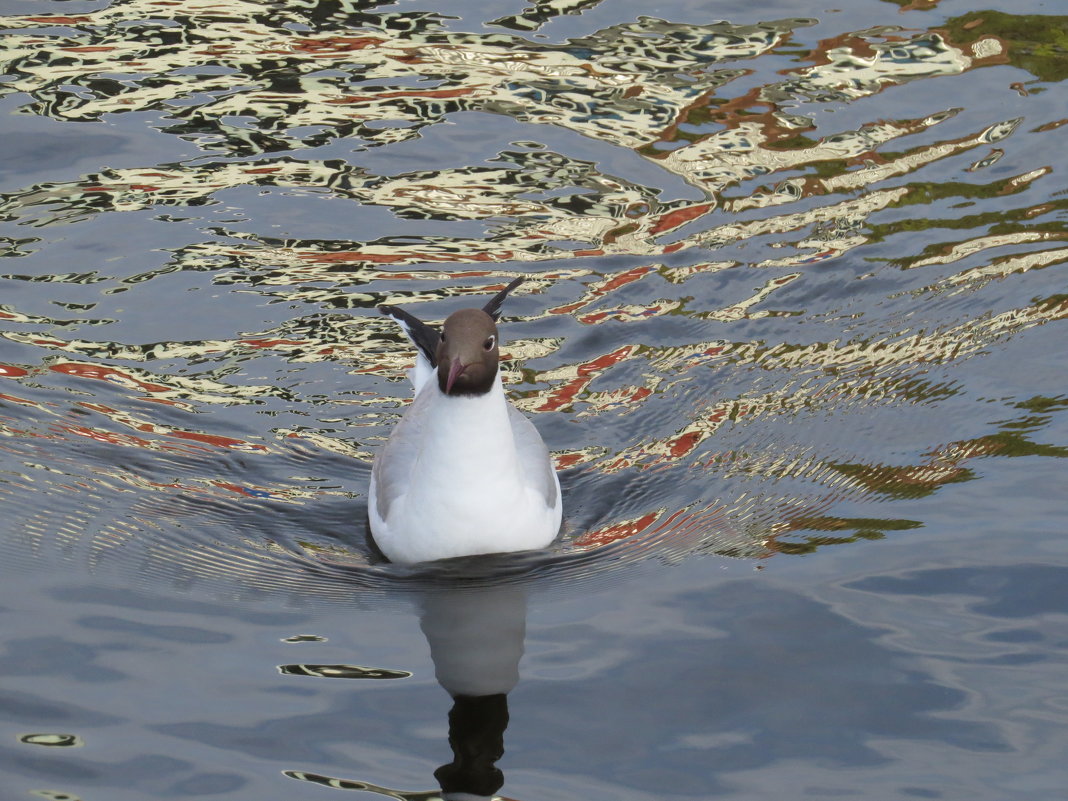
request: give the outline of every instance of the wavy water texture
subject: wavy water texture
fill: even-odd
[[[464,31],[442,14],[351,0],[313,3],[127,0],[93,12],[7,17],[0,100],[55,132],[149,125],[156,162],[123,151],[118,163],[6,183],[0,198],[0,281],[0,504],[10,522],[3,549],[14,559],[54,558],[185,586],[222,583],[237,592],[352,601],[360,592],[480,573],[579,582],[643,559],[679,560],[703,552],[756,559],[887,536],[924,521],[848,509],[930,494],[950,483],[981,479],[985,457],[1065,457],[1065,449],[1043,443],[1043,429],[1064,414],[1065,396],[990,389],[989,365],[1068,315],[1060,272],[1068,257],[1061,137],[1068,17],[979,12],[936,18],[923,30],[888,24],[832,34],[814,18],[742,24],[638,17],[556,42],[536,30],[598,8],[598,0],[537,2]],[[545,555],[408,570],[382,563],[366,540],[364,496],[371,458],[408,401],[402,374],[413,355],[376,305],[399,302],[430,320],[499,289],[517,275],[528,276],[505,310],[503,353],[512,400],[538,423],[563,471],[567,512],[563,539]],[[1005,102],[990,104],[985,87],[997,86]]]

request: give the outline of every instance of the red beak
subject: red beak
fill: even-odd
[[[450,366],[449,372],[447,377],[445,393],[450,394],[453,385],[455,381],[464,371],[467,367],[460,360],[459,358],[454,358]]]

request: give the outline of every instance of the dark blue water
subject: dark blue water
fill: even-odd
[[[1063,361],[1068,20],[1056,3],[858,2],[838,10],[801,4],[471,3],[1,2],[0,260],[0,799],[309,799],[368,793],[412,801],[460,792],[513,799],[928,798],[981,800],[1059,798],[1068,784],[1068,541],[1065,536],[1068,387]],[[549,551],[411,568],[383,563],[366,541],[365,496],[371,460],[406,404],[410,348],[374,307],[393,301],[432,321],[483,300],[518,274],[528,279],[508,301],[501,329],[508,395],[540,429],[562,469],[565,531]]]

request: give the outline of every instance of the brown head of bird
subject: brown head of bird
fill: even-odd
[[[480,395],[490,390],[497,375],[499,360],[497,327],[492,316],[481,309],[468,308],[456,311],[445,320],[436,352],[438,386],[444,394],[453,396]]]

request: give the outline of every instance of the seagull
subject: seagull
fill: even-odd
[[[369,519],[373,540],[391,562],[407,564],[460,556],[539,549],[548,546],[559,532],[562,516],[560,483],[548,450],[533,424],[507,401],[500,376],[497,322],[504,299],[523,281],[521,277],[512,281],[482,308],[464,308],[449,315],[440,332],[397,306],[379,306],[379,311],[395,320],[417,349],[416,365],[408,374],[414,386],[414,400],[374,461],[369,490]]]

